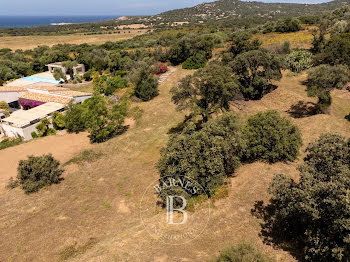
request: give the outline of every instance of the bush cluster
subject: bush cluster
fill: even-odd
[[[242,131],[239,123],[234,114],[229,113],[200,125],[196,125],[192,122],[187,123],[183,128],[181,133],[172,135],[166,147],[161,150],[161,156],[157,166],[161,179],[171,176],[175,178],[187,176],[199,183],[208,195],[213,195],[218,187],[222,185],[227,177],[233,174],[242,161],[247,160],[262,160],[270,162],[285,161],[294,161],[298,155],[299,149],[302,143],[300,133],[297,127],[292,124],[289,120],[281,116],[275,111],[268,111],[250,117]],[[164,201],[166,196],[179,188],[167,188],[159,195]]]
[[[272,183],[269,191],[272,195],[270,204],[267,208],[270,214],[267,224],[264,228],[280,243],[284,243],[301,248],[303,259],[310,261],[347,261],[350,256],[349,241],[349,233],[350,213],[348,200],[350,187],[350,144],[341,137],[333,134],[327,134],[321,136],[316,142],[309,145],[306,151],[307,155],[304,160],[304,164],[299,167],[300,172],[300,178],[297,182],[284,175],[276,175]]]

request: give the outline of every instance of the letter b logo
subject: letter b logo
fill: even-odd
[[[167,223],[170,224],[182,224],[186,223],[187,219],[187,212],[184,210],[187,204],[187,200],[184,197],[180,196],[167,196],[166,202],[167,206]],[[182,213],[183,214],[183,218],[182,222],[178,223],[174,223],[174,220],[173,215],[174,211],[178,211]],[[174,208],[174,198],[180,198],[182,201],[182,207],[180,208]]]

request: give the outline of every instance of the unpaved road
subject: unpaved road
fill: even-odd
[[[0,151],[0,194],[4,192],[10,177],[15,177],[17,174],[17,166],[19,161],[27,158],[28,155],[33,155],[37,156],[43,154],[52,153],[55,158],[62,162],[64,162],[72,158],[76,154],[85,149],[91,147],[87,133],[81,133],[77,134],[65,134],[46,137],[35,140],[16,146],[5,149]]]

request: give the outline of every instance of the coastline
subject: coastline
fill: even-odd
[[[41,26],[49,26],[64,25],[81,23],[85,23],[103,21],[116,19],[122,16],[118,15],[102,15],[80,16],[74,15],[72,16],[0,16],[0,28],[21,28]]]

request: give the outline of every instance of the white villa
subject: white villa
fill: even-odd
[[[81,103],[92,96],[92,94],[88,93],[70,90],[70,89],[58,86],[59,82],[54,80],[52,74],[49,72],[44,72],[36,75],[16,80],[5,86],[0,86],[0,101],[4,101],[9,104],[11,115],[7,118],[2,114],[0,117],[0,134],[10,137],[15,137],[20,136],[27,140],[31,139],[31,133],[36,131],[35,127],[42,118],[50,118],[51,114],[57,111],[63,111],[66,105],[71,102],[76,103]],[[79,65],[74,69],[76,73],[83,73],[85,69],[84,65]],[[56,63],[48,65],[50,72],[53,68],[62,66],[61,63]]]

